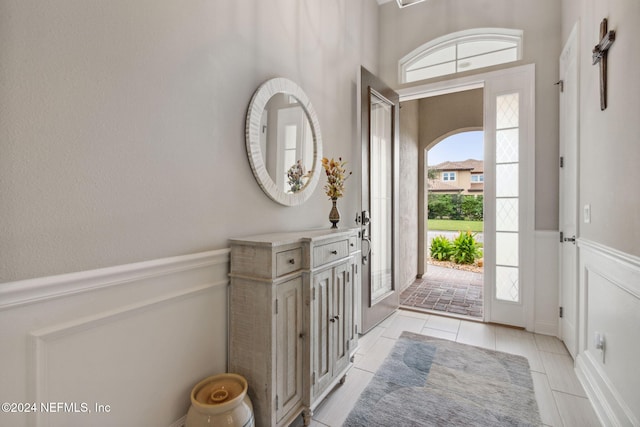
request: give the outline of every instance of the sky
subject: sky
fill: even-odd
[[[428,165],[432,166],[447,161],[460,161],[470,159],[483,160],[483,131],[472,131],[468,132],[464,132],[453,135],[443,140],[428,151]]]

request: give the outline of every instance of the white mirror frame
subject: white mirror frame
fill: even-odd
[[[295,83],[285,78],[274,78],[265,82],[256,90],[249,104],[246,121],[246,148],[252,171],[258,183],[264,192],[273,200],[283,205],[294,206],[304,203],[312,194],[319,180],[321,170],[322,148],[322,141],[319,122],[316,113],[304,91]],[[303,188],[295,193],[285,193],[278,187],[267,171],[261,151],[260,140],[261,121],[262,115],[267,103],[277,93],[284,93],[297,99],[305,112],[309,120],[313,138],[313,160],[309,178]]]

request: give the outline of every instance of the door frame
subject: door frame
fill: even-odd
[[[535,79],[530,77],[535,75],[535,64],[528,64],[469,76],[455,78],[448,80],[422,84],[402,88],[397,90],[401,102],[480,88],[484,88],[485,92],[492,82],[498,82],[505,78],[524,73],[529,77],[530,84],[526,89],[531,95],[530,104],[526,113],[528,121],[527,140],[534,142],[526,146],[526,157],[523,162],[524,168],[521,174],[525,182],[521,197],[524,216],[521,220],[522,228],[520,236],[521,242],[520,246],[521,254],[520,276],[522,280],[522,326],[533,332],[535,325],[535,286],[534,277],[535,255],[534,244],[535,214],[534,209],[535,205]],[[487,282],[485,273],[485,284],[483,318],[484,322],[496,321],[491,317],[492,301],[492,295],[487,290]],[[422,208],[418,215],[418,232],[421,237],[426,237],[426,219]],[[426,245],[421,245],[421,251],[418,255],[419,259],[426,259],[427,251]],[[420,180],[425,180],[426,168],[420,171]],[[488,204],[495,203],[495,200],[488,200],[485,194],[485,209]],[[422,200],[426,202],[426,187],[420,196]],[[487,230],[487,215],[485,215],[485,234],[493,230]],[[486,129],[487,114],[486,107],[483,107],[485,116],[485,133]],[[485,140],[485,154],[490,147]],[[489,220],[495,222],[495,217]],[[489,215],[495,212],[490,210]]]

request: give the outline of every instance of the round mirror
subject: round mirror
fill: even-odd
[[[246,144],[249,161],[255,177],[260,186],[267,195],[276,202],[289,206],[299,205],[309,198],[317,185],[321,169],[322,147],[320,129],[316,114],[306,94],[293,82],[284,78],[274,78],[262,84],[253,95],[248,110],[246,122]]]

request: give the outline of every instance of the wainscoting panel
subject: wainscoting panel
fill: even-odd
[[[23,426],[84,426],[143,425],[168,426],[185,414],[190,404],[189,396],[191,388],[204,377],[226,371],[227,337],[227,298],[229,250],[221,250],[54,277],[0,284],[0,334],[2,338],[0,376],[3,402],[30,403],[33,413],[0,413],[0,425]]]
[[[620,426],[640,426],[640,395],[637,388],[640,383],[640,372],[637,368],[637,364],[640,359],[640,341],[639,337],[640,319],[640,259],[587,240],[580,240],[578,244],[580,253],[580,325],[579,352],[576,362],[577,373],[599,416],[605,425]],[[596,335],[604,336],[604,351],[596,347]]]
[[[535,327],[534,332],[547,335],[558,336],[559,278],[559,231],[541,231],[539,230],[534,233],[535,239]]]

